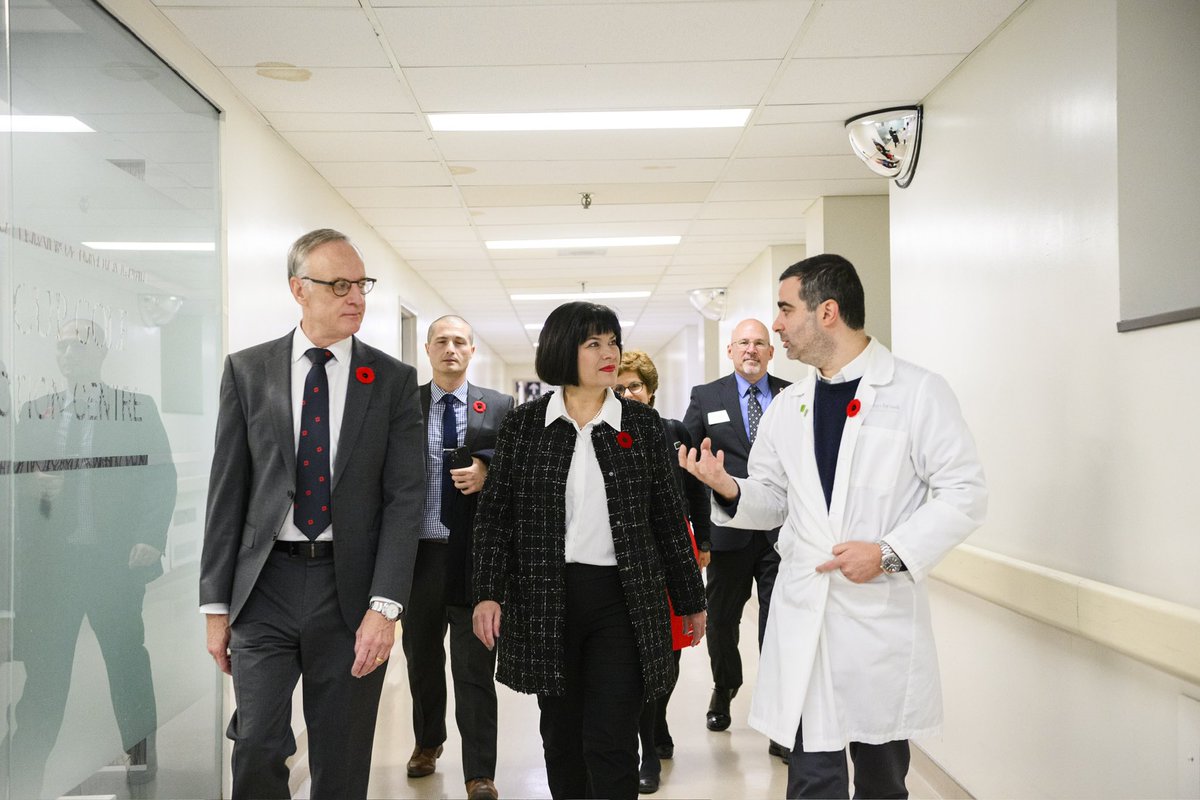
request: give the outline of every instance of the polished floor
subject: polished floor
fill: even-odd
[[[733,702],[731,729],[718,733],[709,732],[703,724],[712,680],[705,646],[683,652],[680,679],[667,714],[676,746],[674,760],[664,761],[660,791],[644,797],[677,800],[697,798],[783,799],[786,792],[786,766],[767,754],[768,740],[745,724],[753,685],[747,685]],[[397,644],[387,679],[378,722],[369,794],[370,798],[465,798],[459,739],[450,708],[449,738],[435,774],[424,778],[409,779],[404,768],[413,747],[410,701],[401,650]],[[542,755],[536,699],[500,686],[500,730],[496,782],[501,798],[549,798]],[[748,680],[752,680],[757,659],[754,623],[758,610],[753,601],[747,606],[742,630],[741,647]],[[914,800],[944,797],[927,782],[916,759],[907,784]],[[307,797],[307,785],[300,785],[297,798]]]

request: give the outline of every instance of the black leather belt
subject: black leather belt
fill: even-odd
[[[333,556],[333,541],[313,541],[309,542],[293,541],[276,541],[273,547],[274,550],[286,553],[290,556],[297,556],[307,558],[327,558]]]

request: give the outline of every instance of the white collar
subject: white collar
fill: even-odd
[[[293,363],[300,361],[309,349],[316,347],[306,335],[300,326],[297,326],[293,337],[292,350],[292,359]],[[347,337],[324,348],[333,353],[334,361],[348,365],[352,354],[352,337]]]
[[[876,340],[872,337],[862,352],[830,378],[823,377],[819,370],[815,370],[818,381],[828,383],[839,383],[848,382],[860,379],[865,375],[871,352],[876,346]]]
[[[611,388],[606,388],[605,393],[605,398],[599,412],[596,417],[584,426],[579,426],[569,415],[566,410],[561,389],[552,393],[549,398],[545,414],[544,426],[548,426],[558,419],[565,419],[579,430],[599,422],[607,422],[616,432],[621,430],[622,409],[621,402],[617,398]]]

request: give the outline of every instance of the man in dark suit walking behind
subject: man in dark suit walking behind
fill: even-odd
[[[753,585],[757,583],[759,607],[759,645],[761,649],[773,586],[781,558],[774,548],[779,530],[749,531],[713,525],[711,529],[712,549],[706,584],[709,611],[708,646],[714,685],[705,722],[710,731],[724,731],[731,725],[730,703],[743,683],[743,669],[738,648],[742,614]],[[694,387],[683,422],[695,442],[710,438],[713,452],[724,450],[724,466],[731,476],[745,477],[750,450],[756,436],[758,424],[772,399],[790,383],[766,373],[774,351],[766,326],[756,319],[745,319],[734,328],[727,352],[735,372],[715,381]],[[787,750],[772,741],[769,753],[786,759]]]
[[[356,248],[338,231],[319,229],[296,240],[288,255],[288,281],[302,315],[300,325],[286,336],[230,355],[225,364],[209,493],[200,582],[200,609],[208,615],[208,650],[222,670],[232,675],[237,708],[226,732],[233,743],[233,798],[289,798],[287,758],[297,749],[290,725],[292,692],[302,674],[312,798],[366,798],[378,700],[397,621],[409,594],[425,488],[421,443],[422,427],[415,369],[355,339],[365,311],[365,295],[374,285]]]
[[[429,326],[425,348],[433,370],[433,381],[420,387],[421,406],[426,422],[426,469],[428,476],[423,520],[408,614],[404,617],[402,639],[412,696],[415,747],[406,769],[410,778],[432,775],[446,738],[445,636],[449,628],[456,719],[462,740],[462,761],[468,800],[497,800],[494,780],[497,755],[497,698],[494,681],[495,655],[473,633],[468,593],[472,560],[471,539],[475,513],[502,420],[515,404],[512,397],[468,383],[465,372],[475,351],[472,327],[459,316],[443,316]]]

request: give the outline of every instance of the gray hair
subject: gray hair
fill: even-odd
[[[474,336],[473,327],[463,317],[456,315],[445,315],[434,320],[429,326],[427,333],[427,343],[432,342],[434,329],[439,323],[452,320],[460,322],[468,328],[468,339],[470,344],[474,346]]]
[[[348,236],[336,230],[325,228],[310,231],[303,235],[292,244],[287,257],[288,278],[299,278],[307,275],[307,259],[311,251],[322,245],[332,242],[344,241],[353,245]]]

